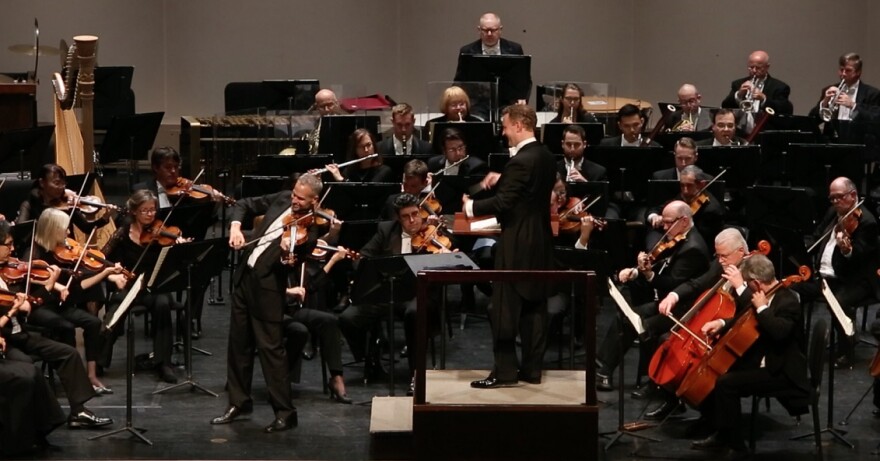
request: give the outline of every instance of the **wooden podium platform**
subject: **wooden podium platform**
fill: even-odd
[[[411,397],[374,398],[371,422],[372,450],[375,459],[477,459],[481,460],[540,459],[590,459],[597,454],[598,407],[585,402],[586,372],[582,370],[550,370],[544,372],[542,383],[537,385],[523,383],[510,387],[489,390],[471,389],[470,381],[486,377],[488,370],[427,370],[426,375],[426,403],[414,405]]]
[[[36,83],[0,83],[0,132],[17,129],[30,128],[36,125],[36,104],[35,100],[37,88]]]

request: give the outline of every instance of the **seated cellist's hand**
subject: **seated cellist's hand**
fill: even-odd
[[[763,291],[755,291],[752,296],[752,305],[756,308],[768,305],[768,301],[766,296]]]
[[[724,278],[729,282],[731,287],[735,289],[739,288],[744,284],[744,280],[740,271],[735,265],[729,265],[724,267],[724,272],[722,276]]]
[[[724,323],[721,319],[717,319],[705,323],[701,329],[701,331],[704,335],[708,337],[717,335],[719,331],[724,327]]]
[[[675,306],[677,302],[677,297],[670,293],[659,303],[658,309],[661,315],[669,315]]]

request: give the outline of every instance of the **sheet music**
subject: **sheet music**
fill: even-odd
[[[108,330],[113,328],[113,327],[127,311],[137,295],[143,287],[143,281],[144,275],[140,274],[127,293],[119,307],[118,307],[107,325]]]
[[[855,335],[855,332],[852,320],[844,313],[842,308],[838,301],[828,286],[827,281],[823,279],[822,282],[822,292],[833,314],[843,329],[845,334],[851,337]]]
[[[471,222],[470,227],[471,231],[488,230],[493,230],[500,229],[500,225],[495,217],[485,219]]]
[[[623,296],[616,287],[610,278],[607,278],[608,283],[609,293],[625,316],[633,326],[638,334],[641,334],[645,332],[641,317],[631,308]]]
[[[165,259],[172,246],[173,245],[169,245],[161,248],[160,253],[149,280],[146,286],[151,288],[155,282],[158,275]]]

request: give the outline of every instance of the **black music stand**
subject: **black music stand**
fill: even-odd
[[[803,236],[810,233],[815,216],[811,198],[805,189],[773,186],[752,186],[745,191],[748,226],[752,231],[749,236],[749,241],[756,242],[762,237],[766,237],[772,246],[771,254],[778,255],[770,260],[777,261],[776,267],[777,273],[785,274],[796,272],[799,266],[805,264],[809,265],[810,259],[806,252]]]
[[[581,126],[586,133],[586,139],[587,145],[598,145],[605,135],[604,125],[600,123],[546,123],[541,126],[541,135],[540,142],[546,146],[552,153],[559,155],[563,154],[562,144],[564,129],[571,125]]]
[[[775,181],[789,182],[790,180],[786,165],[789,148],[790,144],[814,144],[818,142],[818,135],[813,133],[795,130],[765,130],[758,134],[754,143],[761,146],[762,164],[761,162],[759,181],[766,184],[771,184]],[[771,122],[776,118],[772,116]]]
[[[99,66],[94,69],[94,128],[101,130],[106,130],[114,117],[131,115],[135,113],[135,94],[131,88],[134,66]]]
[[[346,182],[344,183],[332,183],[332,189],[327,194],[322,206],[335,210],[337,215],[343,220],[366,220],[379,218],[383,207],[388,196],[400,192],[401,183],[376,183]],[[330,183],[324,186],[329,187]]]
[[[760,146],[698,146],[698,165],[705,173],[714,177],[726,169],[724,179],[728,189],[742,190],[755,184],[757,180],[757,165],[760,165],[761,157],[761,151]]]
[[[663,205],[679,197],[681,193],[680,182],[677,180],[652,180],[647,180],[647,201],[646,205],[650,208]],[[717,180],[709,186],[708,191],[713,196],[719,200],[723,200],[726,188],[726,182],[722,180]]]
[[[307,111],[314,105],[316,93],[320,90],[319,80],[315,79],[294,79],[292,80],[280,79],[278,80],[263,80],[261,83],[261,92],[259,106],[264,107],[269,111]]]
[[[288,190],[292,189],[292,182],[289,177],[282,176],[243,175],[242,178],[240,198],[254,197],[276,193],[284,190]]]
[[[261,155],[257,156],[257,169],[256,174],[261,175],[272,175],[276,176],[287,175],[294,173],[304,173],[310,170],[322,168],[328,164],[334,163],[334,159],[332,155],[323,154],[325,155]]]
[[[443,154],[442,143],[443,132],[447,129],[453,128],[459,131],[467,148],[468,155],[477,157],[485,161],[491,152],[498,152],[500,145],[495,133],[494,124],[490,122],[468,122],[464,123],[452,121],[454,122],[436,122],[431,125],[431,136],[433,152],[437,154]]]
[[[380,220],[368,220],[356,221],[346,220],[343,221],[338,240],[339,245],[345,246],[346,248],[357,249],[361,249],[375,234]]]
[[[350,135],[357,129],[362,128],[367,129],[373,135],[374,139],[379,140],[379,116],[355,115],[329,115],[321,117],[320,124],[318,154],[331,154],[337,163],[343,163],[346,159],[347,146]]]
[[[392,171],[391,179],[401,179],[403,176],[404,165],[412,160],[421,160],[427,164],[429,159],[434,155],[413,155],[401,156],[396,155],[392,156],[382,156],[383,164],[389,167]]]
[[[12,221],[16,219],[20,206],[29,196],[34,185],[34,181],[30,179],[20,179],[17,174],[9,173],[1,175],[5,180],[0,193],[0,214],[4,215],[8,221]],[[15,240],[17,248],[20,244],[19,240]],[[14,234],[18,226],[13,226]]]
[[[192,333],[193,287],[206,287],[212,277],[219,274],[226,266],[229,249],[226,239],[218,238],[197,242],[178,244],[170,247],[161,262],[154,270],[148,283],[148,287],[152,292],[165,293],[186,290],[187,298],[185,313],[185,325],[184,344],[186,379],[180,383],[157,390],[153,394],[159,394],[188,385],[192,391],[196,389],[218,398],[218,395],[193,380],[192,363]]]
[[[153,145],[165,112],[152,112],[148,113],[114,117],[111,121],[105,137],[100,149],[100,163],[105,164],[114,162],[124,159],[128,159],[128,189],[132,188],[133,184],[139,182],[139,172],[135,162],[139,159],[148,159],[148,153]]]
[[[608,209],[609,199],[609,181],[588,181],[586,182],[566,182],[569,197],[576,197],[580,198],[589,197],[582,205],[585,206],[599,196],[598,201],[589,208],[589,214],[600,217],[605,216]]]
[[[0,172],[19,172],[19,179],[28,179],[23,172],[28,172],[31,178],[36,178],[43,164],[53,162],[49,148],[50,141],[54,133],[54,124],[31,128],[12,130],[0,133]]]
[[[660,133],[652,140],[658,143],[665,149],[671,152],[674,148],[675,144],[683,137],[688,137],[696,141],[707,139],[713,137],[711,131],[698,131],[696,132],[666,132]]]
[[[157,211],[156,218],[164,221],[166,226],[175,226],[180,228],[184,237],[200,240],[204,239],[207,233],[208,228],[212,225],[215,220],[214,211],[216,205],[211,201],[203,203],[185,203],[173,208],[163,208]],[[171,214],[170,218],[166,219],[169,213]]]
[[[610,192],[624,202],[644,200],[646,185],[644,179],[651,177],[652,172],[671,166],[674,161],[662,147],[646,147],[640,148],[613,146],[590,146],[585,156],[595,162],[606,167],[610,186]]]
[[[508,105],[516,103],[520,99],[528,101],[531,91],[531,56],[525,55],[484,55],[460,54],[458,60],[458,67],[460,74],[456,76],[459,81],[470,82],[494,82],[496,90],[491,106],[499,109]],[[497,114],[492,114],[494,118],[490,121],[500,120]]]
[[[861,145],[829,144],[794,144],[789,147],[787,170],[791,171],[791,185],[811,188],[815,192],[814,199],[814,206],[817,212],[821,213],[827,206],[826,199],[830,183],[837,177],[844,176],[851,179],[859,188],[865,175],[865,164],[862,157],[865,147]]]

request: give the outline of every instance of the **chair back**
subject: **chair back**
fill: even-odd
[[[811,387],[814,391],[818,391],[822,382],[824,367],[823,362],[824,352],[827,346],[829,333],[829,327],[826,319],[819,319],[813,327],[813,331],[810,340],[808,354],[808,363],[810,374],[810,381]]]

